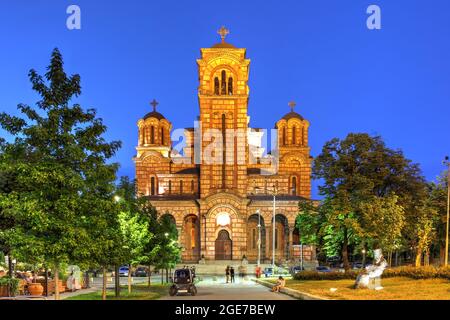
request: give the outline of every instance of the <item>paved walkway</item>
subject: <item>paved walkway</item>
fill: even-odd
[[[160,300],[295,300],[295,299],[284,294],[271,292],[269,288],[265,287],[250,280],[245,280],[236,278],[236,283],[225,283],[225,278],[219,278],[214,282],[212,277],[208,277],[196,285],[198,292],[196,296],[184,295],[178,295],[173,297],[169,296],[165,296]]]

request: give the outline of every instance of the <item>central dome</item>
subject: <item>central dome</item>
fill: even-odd
[[[212,48],[231,48],[235,49],[236,47],[233,45],[229,43],[223,42],[222,43],[218,43],[212,46]]]

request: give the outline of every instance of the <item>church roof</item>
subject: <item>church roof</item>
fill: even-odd
[[[287,120],[294,118],[297,118],[301,120],[304,120],[304,118],[299,114],[293,111],[292,111],[288,113],[281,118]]]
[[[229,43],[223,42],[222,43],[218,43],[212,46],[212,48],[231,48],[235,49],[236,47],[233,45]]]
[[[145,115],[143,119],[145,120],[146,119],[151,118],[155,118],[159,120],[166,119],[162,114],[156,111],[156,107],[159,103],[154,99],[153,100],[150,104],[153,106],[153,111],[150,112]]]
[[[166,119],[162,114],[156,111],[154,111],[147,113],[144,117],[144,119],[153,118],[155,118],[159,120]]]

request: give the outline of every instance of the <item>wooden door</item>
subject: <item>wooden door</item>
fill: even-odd
[[[232,241],[230,238],[228,231],[222,229],[219,233],[217,238],[215,242],[215,259],[218,260],[232,260]]]

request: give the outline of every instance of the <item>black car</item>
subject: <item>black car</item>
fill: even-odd
[[[140,267],[136,268],[136,269],[133,274],[136,277],[147,277],[148,275],[148,273],[147,268],[143,267]]]

